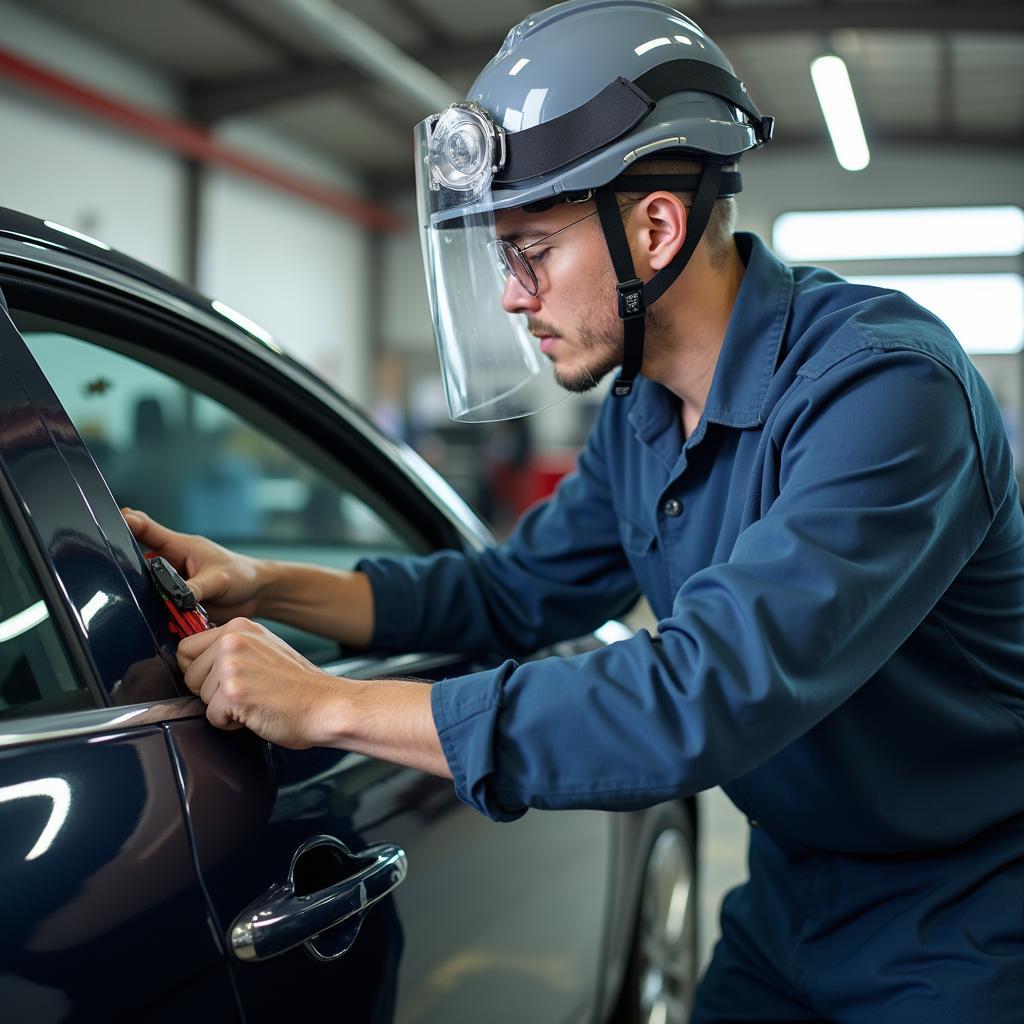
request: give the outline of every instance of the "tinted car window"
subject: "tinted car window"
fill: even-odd
[[[258,407],[228,381],[210,381],[194,368],[157,353],[143,353],[117,338],[35,314],[11,310],[17,327],[86,444],[119,505],[141,509],[174,530],[202,534],[244,554],[348,569],[365,555],[426,551],[430,548],[415,528],[377,497],[371,487],[289,425],[286,410]],[[282,624],[267,622],[268,626],[313,662],[326,665],[342,654],[337,643]]]
[[[401,525],[371,504],[372,496],[355,494],[355,481],[346,483],[310,464],[274,436],[274,425],[258,426],[197,389],[149,365],[68,333],[66,328],[45,330],[37,317],[19,324],[26,342],[88,446],[119,504],[139,508],[175,529],[205,535],[243,552],[346,568],[368,553],[411,551],[416,546]]]
[[[62,646],[48,608],[26,558],[24,550],[12,531],[9,519],[0,512],[0,719],[4,719],[64,712],[93,706],[91,696],[76,676]]]

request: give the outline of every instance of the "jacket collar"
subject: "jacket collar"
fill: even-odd
[[[780,261],[756,235],[737,231],[735,239],[746,269],[716,365],[702,420],[736,428],[763,426],[767,413],[765,401],[778,359],[789,316],[793,293],[793,275],[791,269]],[[661,385],[640,376],[628,418],[642,441],[649,443],[666,428],[672,419],[678,420],[678,401]],[[695,433],[702,435],[705,429],[702,424]]]

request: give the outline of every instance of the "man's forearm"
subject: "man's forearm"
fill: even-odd
[[[363,681],[345,679],[327,721],[323,723],[328,732],[330,745],[407,766],[445,778],[452,778],[441,744],[431,710],[431,687],[428,683],[395,679]]]
[[[363,573],[329,569],[311,565],[267,560],[261,564],[261,581],[257,598],[257,615],[336,639],[343,644],[364,647],[370,643],[374,626],[373,593],[368,577]]]

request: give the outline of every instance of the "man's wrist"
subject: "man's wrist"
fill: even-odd
[[[253,592],[253,601],[255,608],[254,617],[273,618],[274,601],[279,580],[281,564],[269,559],[251,558],[254,565],[255,586]]]

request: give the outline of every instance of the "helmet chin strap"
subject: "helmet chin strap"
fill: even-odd
[[[630,395],[643,361],[646,311],[675,281],[687,265],[705,230],[722,185],[723,169],[720,163],[708,162],[704,165],[688,217],[684,242],[670,263],[655,274],[646,284],[637,278],[621,213],[616,198],[616,192],[638,191],[638,179],[623,176],[597,189],[595,195],[599,217],[616,276],[618,313],[624,327],[624,350],[621,372],[613,386],[613,395],[620,397]],[[644,188],[651,185],[650,176],[644,178]],[[666,189],[672,189],[671,178],[667,178]]]

